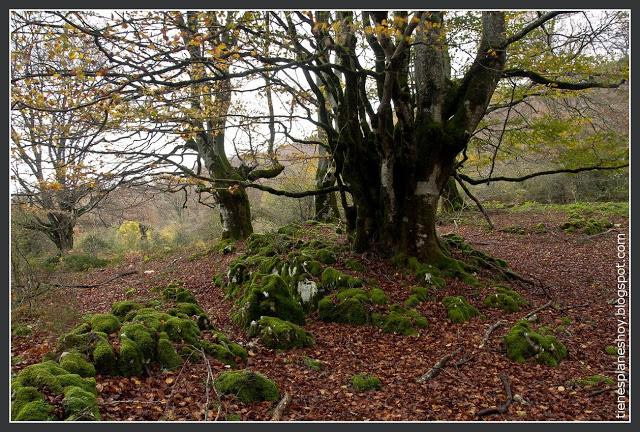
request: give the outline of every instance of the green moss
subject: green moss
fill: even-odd
[[[394,305],[389,313],[382,318],[382,322],[380,324],[385,333],[394,333],[404,335],[406,336],[418,334],[417,328],[424,328],[428,326],[428,320],[418,312],[412,309],[409,309]]]
[[[279,399],[279,390],[276,384],[263,375],[259,373],[247,370],[240,371],[230,371],[224,372],[217,377],[214,382],[217,391],[223,394],[233,395],[243,402],[270,401]]]
[[[179,312],[190,316],[194,316],[202,314],[203,312],[199,305],[192,303],[178,303],[173,307]]]
[[[166,300],[170,300],[182,303],[192,303],[197,304],[197,301],[193,295],[188,289],[176,286],[175,284],[171,284],[163,290],[163,296]]]
[[[120,350],[118,358],[118,369],[123,376],[136,376],[142,374],[143,364],[143,354],[136,342],[126,337],[120,337]]]
[[[110,343],[106,340],[101,340],[96,345],[93,351],[92,357],[95,368],[99,373],[108,375],[116,373],[117,367],[117,361],[115,353]]]
[[[96,370],[93,364],[87,361],[83,355],[79,353],[75,352],[67,352],[62,355],[59,362],[60,366],[64,369],[71,373],[77,374],[83,377],[90,377],[95,376]]]
[[[21,387],[17,386],[19,387],[13,389],[13,395],[11,403],[11,418],[15,420],[22,408],[27,404],[31,402],[40,401],[44,401],[44,395],[38,391],[38,389],[34,387]]]
[[[422,302],[429,299],[429,293],[428,288],[421,286],[414,286],[411,291],[410,296],[405,300],[404,305],[411,308],[416,306]]]
[[[120,301],[112,304],[112,313],[118,317],[118,318],[123,319],[130,311],[143,308],[141,304],[128,300]]]
[[[501,229],[500,231],[507,233],[515,234],[520,235],[525,235],[526,231],[522,226],[518,225],[511,225]]]
[[[362,280],[345,274],[331,267],[327,267],[323,272],[321,276],[321,283],[324,288],[329,290],[341,288],[353,288],[360,287],[364,284]]]
[[[474,317],[479,315],[479,311],[474,306],[470,304],[462,296],[451,296],[449,297],[445,297],[442,302],[447,311],[448,318],[454,323],[462,323]]]
[[[165,323],[164,328],[169,337],[170,340],[175,341],[184,341],[193,344],[198,344],[200,335],[200,331],[196,323],[191,320],[177,317],[172,317]]]
[[[317,277],[321,275],[323,271],[323,264],[316,260],[309,260],[303,262],[303,267],[307,273],[308,273],[313,276]]]
[[[57,351],[61,353],[67,351],[76,351],[88,355],[93,351],[95,344],[103,338],[103,333],[96,332],[92,332],[77,334],[73,332],[61,336],[58,340]]]
[[[303,357],[302,361],[305,366],[311,370],[318,371],[322,369],[322,363],[320,360],[314,359],[307,356]]]
[[[609,355],[615,356],[618,355],[618,348],[614,346],[609,346],[605,347],[605,352]]]
[[[369,297],[372,303],[380,305],[386,304],[388,303],[388,299],[385,293],[382,289],[378,288],[374,288],[369,291]]]
[[[155,358],[154,355],[156,351],[156,338],[154,333],[150,329],[143,325],[138,323],[130,323],[122,326],[120,333],[121,340],[123,338],[129,339],[135,343],[141,352],[145,360],[150,360]]]
[[[13,420],[18,421],[47,421],[54,420],[53,411],[54,411],[54,407],[42,400],[37,400],[35,401],[25,403],[17,413]]]
[[[120,320],[113,314],[105,313],[107,314],[96,314],[92,316],[90,321],[92,330],[109,334],[117,331],[120,326]]]
[[[354,259],[347,259],[344,264],[346,268],[347,268],[353,271],[364,272],[366,269],[364,265],[358,261]]]
[[[580,231],[588,235],[593,235],[601,233],[613,227],[613,223],[605,219],[586,218],[579,214],[575,213],[569,213],[569,221],[568,221],[559,226],[564,232],[571,233]]]
[[[40,390],[46,389],[48,391],[55,394],[59,394],[63,391],[63,386],[59,378],[59,376],[69,373],[53,361],[48,361],[31,365],[23,369],[18,375],[14,381],[14,385],[21,387],[34,387]]]
[[[156,357],[162,368],[172,370],[170,369],[174,369],[182,364],[183,360],[178,354],[173,344],[170,340],[167,334],[164,332],[159,334],[157,345],[157,353]]]
[[[148,308],[141,309],[132,311],[127,314],[128,321],[141,324],[150,329],[156,332],[162,331],[166,322],[170,320],[173,317],[167,313]]]
[[[65,420],[69,421],[70,420],[100,420],[100,415],[95,394],[86,391],[78,387],[67,387],[64,392],[64,398],[62,402],[65,413]]]
[[[379,378],[373,375],[367,374],[357,374],[351,377],[351,383],[354,389],[359,392],[363,392],[373,390],[377,390],[381,388],[381,382]]]
[[[567,357],[567,352],[566,347],[551,334],[549,334],[541,328],[538,332],[533,331],[528,321],[522,320],[512,327],[503,340],[505,346],[507,350],[507,356],[512,360],[521,363],[525,362],[527,359],[532,358],[538,363],[550,366],[556,366],[563,359]]]
[[[336,262],[336,258],[335,254],[331,251],[327,249],[320,249],[316,251],[315,252],[313,257],[318,261],[323,264],[332,264]]]
[[[273,275],[265,275],[253,282],[244,298],[240,300],[239,307],[235,316],[235,320],[244,327],[247,327],[252,321],[257,320],[262,316],[272,316],[298,324],[304,325],[304,312],[302,306],[292,295],[282,277]]]
[[[263,316],[257,321],[252,322],[249,331],[249,336],[258,336],[263,344],[267,347],[274,349],[288,349],[296,347],[306,347],[314,345],[314,338],[302,327],[287,321],[282,320],[278,318],[266,316]]]
[[[350,297],[343,295],[342,299],[337,298],[335,294],[322,298],[318,304],[318,311],[320,319],[327,322],[334,322],[360,325],[365,324],[370,321],[370,317],[366,300],[367,298],[365,293],[364,301],[360,290],[344,290],[355,295]]]
[[[526,305],[527,303],[517,292],[505,287],[499,286],[496,289],[495,293],[489,295],[484,299],[484,304],[489,307],[502,309],[507,312],[516,312],[520,310],[522,306]]]
[[[91,377],[87,378],[83,378],[76,374],[65,374],[60,376],[59,374],[58,379],[63,389],[70,387],[78,387],[90,393],[97,394],[96,386],[96,382],[95,378]]]
[[[608,376],[598,375],[594,375],[585,377],[573,380],[573,383],[579,386],[586,387],[594,387],[598,386],[602,384],[610,386],[614,384],[614,380]]]
[[[11,330],[11,334],[14,336],[20,336],[18,337],[28,336],[32,334],[32,330],[31,326],[24,324],[16,324],[12,326]]]

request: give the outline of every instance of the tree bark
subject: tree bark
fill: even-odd
[[[332,193],[316,195],[314,197],[314,206],[315,220],[328,222],[337,220],[339,217],[336,194]],[[323,146],[319,146],[319,156],[316,174],[316,188],[321,189],[334,186],[336,181],[335,174],[330,169],[331,159],[327,154],[326,150]]]
[[[49,213],[48,216],[49,223],[47,224],[45,234],[53,241],[56,246],[63,254],[66,253],[73,248],[74,242],[74,236],[75,218],[57,212],[55,213]]]
[[[243,187],[237,185],[231,187],[226,190],[218,190],[217,195],[220,211],[220,217],[223,229],[222,238],[236,240],[241,240],[246,238],[253,233],[250,206],[247,193]]]

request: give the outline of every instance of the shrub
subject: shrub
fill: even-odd
[[[64,256],[61,261],[65,269],[76,272],[85,271],[94,268],[103,268],[110,264],[108,260],[95,257],[90,255],[70,254],[71,255]]]

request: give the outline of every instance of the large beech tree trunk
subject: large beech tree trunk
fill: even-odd
[[[336,194],[332,192],[331,193],[316,195],[314,197],[314,219],[321,221],[334,221],[339,219],[339,215]],[[324,147],[319,146],[319,155],[318,164],[316,172],[316,188],[321,189],[334,186],[336,181],[334,172],[330,171],[331,159],[328,155]]]
[[[251,216],[250,205],[247,194],[244,188],[240,187],[233,187],[228,190],[216,192],[220,208],[220,217],[223,229],[222,237],[226,239],[240,240],[246,238],[253,233],[253,229],[251,221]]]
[[[45,231],[48,236],[62,253],[65,253],[72,249],[74,244],[74,235],[75,219],[62,213],[56,212],[58,213],[49,213],[48,216],[49,223]]]

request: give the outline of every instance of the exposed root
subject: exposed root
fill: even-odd
[[[447,354],[437,361],[432,368],[430,368],[427,372],[417,379],[417,382],[423,383],[433,378],[438,375],[441,371],[447,364],[449,360],[461,351],[461,349],[458,349],[448,354]]]
[[[502,414],[506,413],[513,400],[512,392],[508,376],[501,372],[500,377],[507,397],[505,403],[497,407],[486,408],[479,411],[477,414],[478,417],[481,417],[494,414]]]
[[[484,348],[488,342],[492,333],[499,327],[508,324],[507,322],[503,320],[499,320],[488,328],[484,336],[482,341],[478,347],[479,348]]]

